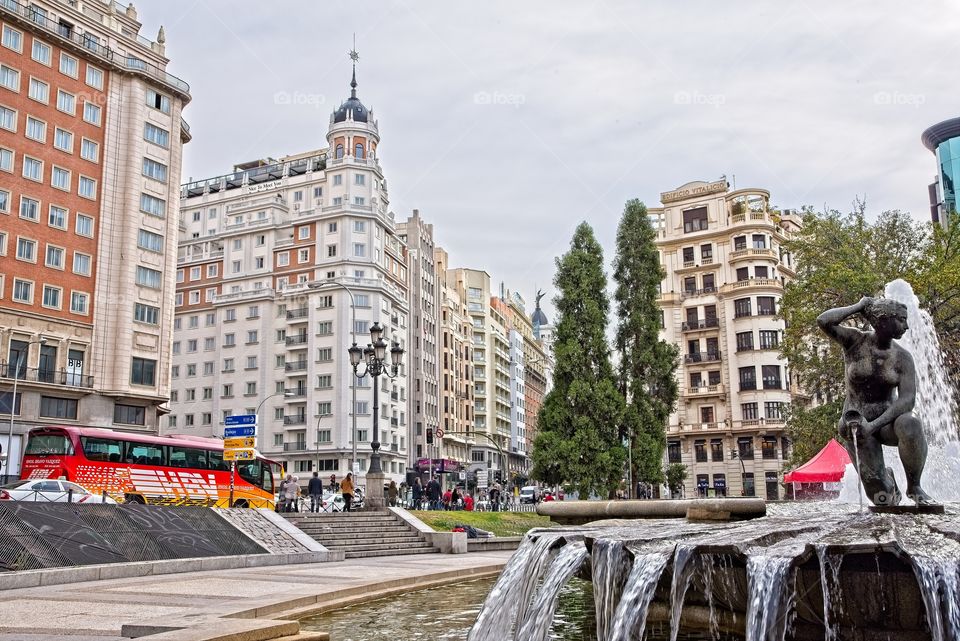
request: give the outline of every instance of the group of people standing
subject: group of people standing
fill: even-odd
[[[301,493],[298,477],[288,473],[279,486],[277,508],[277,512],[299,512],[299,500]],[[340,483],[336,483],[336,476],[331,474],[329,490],[332,494],[339,490],[342,496],[344,504],[343,511],[350,512],[352,508],[353,499],[355,492],[352,473],[348,473]],[[323,508],[324,487],[318,472],[314,472],[308,483],[307,492],[310,498],[309,512],[320,512]]]
[[[472,511],[474,506],[474,500],[472,496],[458,487],[450,488],[443,490],[438,477],[434,476],[424,487],[421,482],[420,478],[416,478],[412,487],[412,510],[462,510]]]

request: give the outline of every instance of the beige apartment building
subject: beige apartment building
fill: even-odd
[[[768,191],[761,189],[731,190],[725,179],[714,182],[692,182],[660,195],[662,207],[649,210],[659,229],[657,244],[667,275],[661,286],[660,304],[663,314],[663,338],[681,347],[681,364],[677,373],[681,393],[667,430],[667,463],[683,463],[688,469],[685,494],[779,497],[784,462],[791,446],[784,430],[784,409],[799,393],[791,381],[789,366],[778,354],[785,322],[776,316],[785,283],[795,275],[792,257],[781,246],[800,226],[796,213],[772,208]]]
[[[26,3],[7,0],[0,3],[0,414],[15,414],[14,439],[9,445],[5,429],[0,445],[11,452],[9,474],[17,473],[20,436],[35,425],[62,423],[156,432],[168,395],[182,145],[191,138],[180,112],[190,99],[188,83],[166,72],[167,61],[163,29],[154,42],[143,36],[135,7],[113,3],[42,0]]]
[[[242,414],[258,414],[258,449],[268,457],[286,462],[289,471],[303,475],[316,470],[342,477],[356,465],[362,483],[371,452],[373,415],[378,414],[383,472],[400,483],[406,472],[410,357],[409,257],[391,210],[379,154],[380,132],[374,116],[357,97],[355,74],[349,98],[331,114],[324,149],[237,165],[232,173],[184,185],[182,189],[171,407],[164,432],[205,436],[222,435],[225,417]],[[366,347],[374,322],[385,328],[384,339],[407,350],[397,378],[379,377],[379,408],[374,403],[371,377],[355,380],[346,350],[354,343]]]

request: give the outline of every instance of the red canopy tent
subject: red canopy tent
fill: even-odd
[[[851,461],[849,455],[842,445],[836,439],[831,439],[827,445],[810,460],[784,476],[784,483],[808,483],[837,482],[841,481],[846,467]]]

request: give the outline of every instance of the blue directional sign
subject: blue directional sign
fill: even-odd
[[[256,414],[243,415],[229,416],[225,418],[224,423],[227,426],[252,425],[256,424]]]
[[[224,432],[224,438],[251,437],[255,436],[256,432],[255,426],[251,425],[245,425],[243,426],[225,427]]]

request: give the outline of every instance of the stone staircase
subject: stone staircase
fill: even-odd
[[[346,559],[396,555],[429,554],[439,552],[421,534],[390,511],[378,511],[341,512],[333,513],[287,513],[283,515],[295,526],[330,550],[344,550]]]

